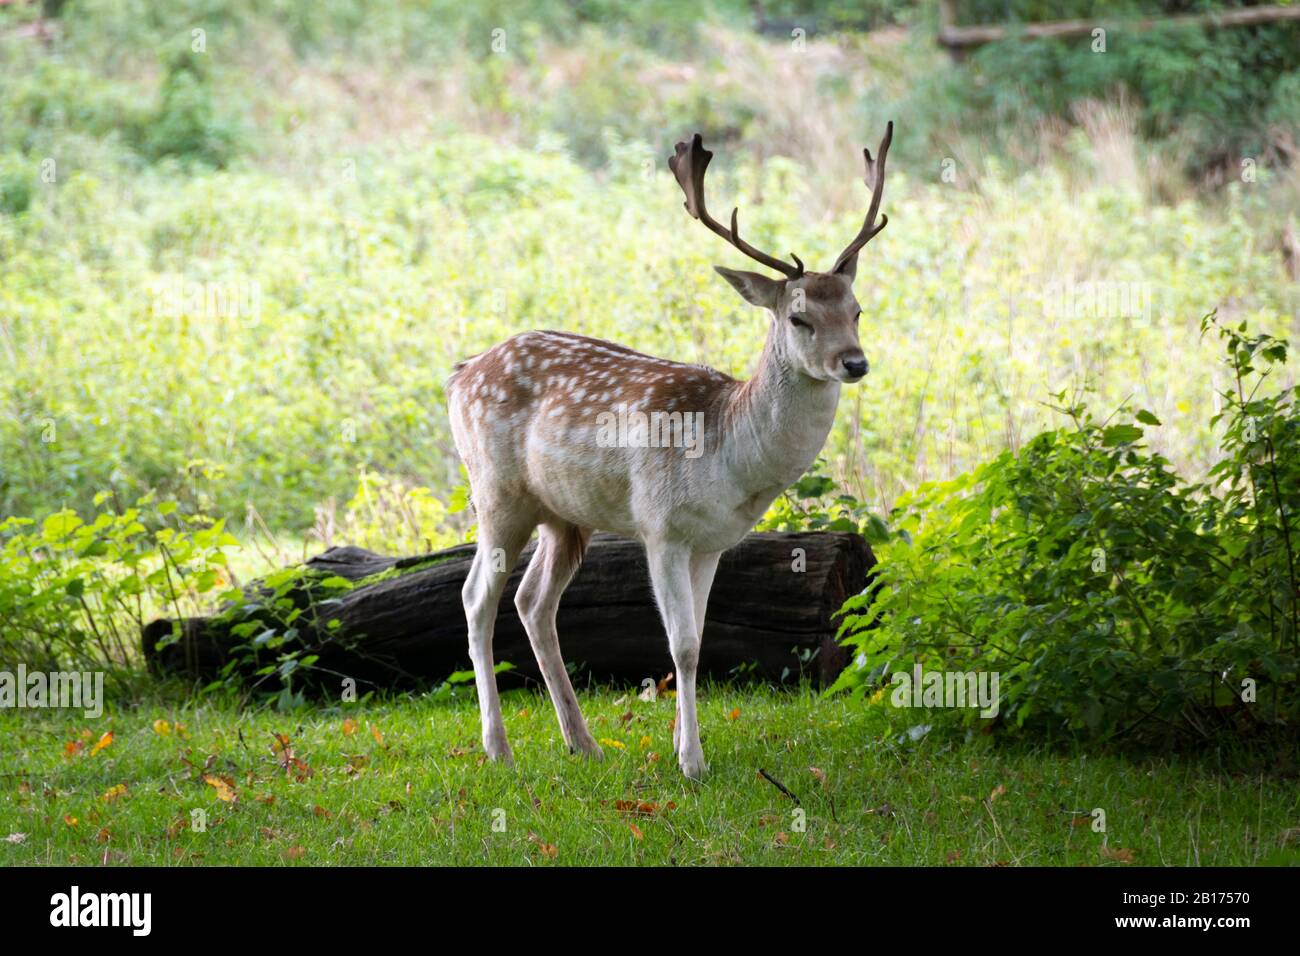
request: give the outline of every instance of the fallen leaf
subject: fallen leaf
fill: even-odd
[[[77,755],[83,749],[84,745],[81,741],[73,740],[67,742],[64,747],[64,756],[69,759]]]
[[[313,812],[315,816],[327,819],[332,818],[332,813],[318,804],[313,807]]]
[[[300,859],[304,856],[306,852],[305,848],[299,845],[288,848],[282,852],[281,857],[286,860],[295,860]]]
[[[123,784],[119,784],[112,787],[101,796],[101,799],[108,802],[114,801],[127,793],[127,787]]]
[[[781,831],[775,835],[775,842],[779,845],[784,845],[788,844],[789,838],[788,833]]]
[[[622,749],[626,749],[626,745],[622,742],[611,738],[600,738],[600,743],[607,746],[622,750]]]
[[[653,816],[659,809],[659,805],[655,802],[628,800],[618,800],[613,804],[617,812],[647,816]],[[675,804],[669,803],[668,808],[674,808]]]
[[[349,717],[343,721],[342,727],[342,731],[345,736],[351,736],[355,734],[358,726],[357,722],[353,718]]]
[[[1102,858],[1128,864],[1133,862],[1133,851],[1129,849],[1118,848],[1112,849],[1103,843],[1100,848],[1100,854]]]
[[[152,725],[153,732],[159,736],[170,736],[172,732],[172,728],[169,722],[161,718],[155,720]]]
[[[113,743],[114,736],[112,731],[106,731],[92,747],[88,755],[94,756]]]
[[[70,827],[76,827],[79,822],[78,818],[70,814],[68,814],[63,818],[66,825]]]
[[[5,842],[12,844],[21,844],[25,842],[27,838],[27,834],[22,832],[15,832],[10,834],[5,838]]]
[[[827,778],[825,772],[819,768],[815,767],[810,767],[809,770],[818,782],[825,786]]]
[[[556,858],[558,854],[558,849],[555,845],[546,843],[534,833],[530,832],[527,839],[536,844],[543,856],[550,858]]]
[[[732,721],[738,720],[742,712],[738,706],[728,713],[728,719]]]
[[[371,724],[370,728],[372,736],[380,746],[385,746],[384,741],[384,737],[378,726]]]
[[[990,794],[989,801],[991,803],[1007,793],[1007,788],[1003,785],[999,783]]]
[[[634,823],[628,822],[627,824],[631,831],[635,839],[639,841],[644,839],[644,834]]]
[[[236,795],[233,783],[229,778],[223,778],[210,774],[204,774],[203,779],[209,786],[213,787],[219,800],[232,803],[236,801]]]
[[[648,735],[644,735],[640,738],[639,745],[641,749],[645,749],[652,745],[652,738]]]
[[[960,861],[961,857],[961,852],[958,850],[952,850],[946,854],[946,862],[949,864],[954,864]]]

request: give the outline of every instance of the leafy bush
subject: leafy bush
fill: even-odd
[[[25,212],[30,204],[36,183],[36,170],[34,165],[26,162],[16,153],[0,153],[0,213],[14,215]]]
[[[329,618],[330,607],[355,586],[349,580],[296,565],[273,572],[246,590],[233,590],[223,595],[227,605],[213,620],[238,639],[217,677],[205,690],[228,689],[242,691],[245,697],[257,694],[275,693],[277,707],[286,711],[302,704],[305,698],[300,678],[322,678],[324,674],[312,674],[324,641],[336,632],[339,622]],[[176,640],[175,634],[160,642],[160,648]]]
[[[1224,166],[1236,171],[1242,156],[1285,159],[1285,141],[1276,142],[1278,135],[1297,135],[1293,92],[1300,73],[1300,23],[1287,22],[1221,29],[1163,23],[1137,34],[1122,27],[1125,21],[1237,6],[1209,0],[1129,0],[1098,10],[1095,4],[1070,0],[1015,2],[991,1],[963,5],[963,22],[1001,24],[1082,18],[1110,26],[1104,51],[1093,50],[1093,37],[1025,40],[1015,37],[976,49],[962,68],[925,81],[913,99],[927,111],[949,111],[954,116],[983,116],[996,125],[1020,129],[1050,116],[1073,120],[1073,106],[1083,100],[1109,98],[1122,88],[1139,107],[1140,132],[1150,139],[1177,141],[1180,157],[1194,173]]]
[[[1223,430],[1222,457],[1204,484],[1183,481],[1145,441],[1146,431],[1162,427],[1150,411],[1139,411],[1132,422],[1095,421],[1078,401],[1061,408],[1071,425],[1037,435],[1022,448],[948,482],[925,485],[901,502],[869,591],[847,602],[843,629],[856,657],[835,687],[872,697],[899,671],[997,672],[1002,692],[997,728],[1012,733],[1154,740],[1206,738],[1225,731],[1242,733],[1295,721],[1300,643],[1296,559],[1300,536],[1300,416],[1293,387],[1262,395],[1260,385],[1286,363],[1285,342],[1206,321],[1223,339],[1234,384],[1210,425]],[[974,710],[927,711],[925,721],[947,718],[972,726],[981,723]]]
[[[205,64],[205,58],[187,51],[168,60],[158,110],[149,126],[144,145],[145,152],[152,160],[170,156],[195,160],[217,168],[226,166],[235,155],[244,137],[234,119],[221,113],[217,106],[217,95]]]
[[[236,543],[220,522],[181,513],[173,502],[155,503],[150,495],[127,508],[118,508],[112,496],[103,493],[95,499],[98,512],[88,523],[66,508],[40,520],[12,517],[0,522],[0,660],[8,669],[22,662],[32,671],[103,670],[119,689],[129,689],[139,675],[141,627],[163,610],[179,618],[183,607],[191,614],[228,579],[224,549]]]

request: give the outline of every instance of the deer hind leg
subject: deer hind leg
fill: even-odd
[[[722,552],[696,552],[691,555],[689,567],[696,629],[698,634],[697,647],[701,646],[709,596],[720,557]],[[674,722],[673,739],[674,752],[680,755],[680,743],[682,722],[681,718],[680,693],[677,699],[677,710]]]
[[[669,646],[675,668],[677,688],[677,718],[675,722],[675,736],[678,742],[679,765],[686,777],[700,780],[706,769],[699,737],[695,696],[695,684],[699,657],[700,631],[695,622],[695,599],[692,587],[691,553],[681,546],[647,542],[647,555],[653,589],[667,630]]]
[[[516,594],[515,604],[526,630],[555,709],[563,737],[571,751],[600,759],[602,752],[586,725],[561,655],[556,625],[556,616],[561,596],[577,569],[590,537],[590,531],[565,522],[546,522],[540,527],[538,545]]]
[[[500,599],[508,578],[535,525],[534,519],[522,509],[480,507],[478,547],[462,592],[468,628],[469,652],[473,665],[480,709],[482,738],[485,751],[491,759],[513,762],[502,718],[495,675],[492,648],[495,621]]]

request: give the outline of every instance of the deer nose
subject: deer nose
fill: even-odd
[[[868,372],[868,363],[864,356],[859,358],[846,358],[842,360],[842,364],[849,376],[855,379],[863,377]]]

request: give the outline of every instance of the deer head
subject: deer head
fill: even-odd
[[[695,134],[690,144],[678,143],[668,163],[686,197],[685,207],[689,214],[750,258],[783,274],[784,278],[774,279],[759,273],[714,266],[749,303],[767,309],[774,317],[772,331],[773,343],[796,370],[818,381],[857,382],[867,374],[868,363],[859,344],[858,323],[862,311],[852,289],[860,250],[889,222],[885,215],[876,222],[883,193],[885,163],[894,125],[890,122],[875,158],[864,148],[865,182],[873,195],[862,228],[826,273],[806,272],[800,259],[792,254],[793,265],[759,250],[741,238],[738,229],[738,209],[733,210],[729,228],[714,220],[707,210],[704,193],[704,177],[713,153],[703,148],[701,135]]]

